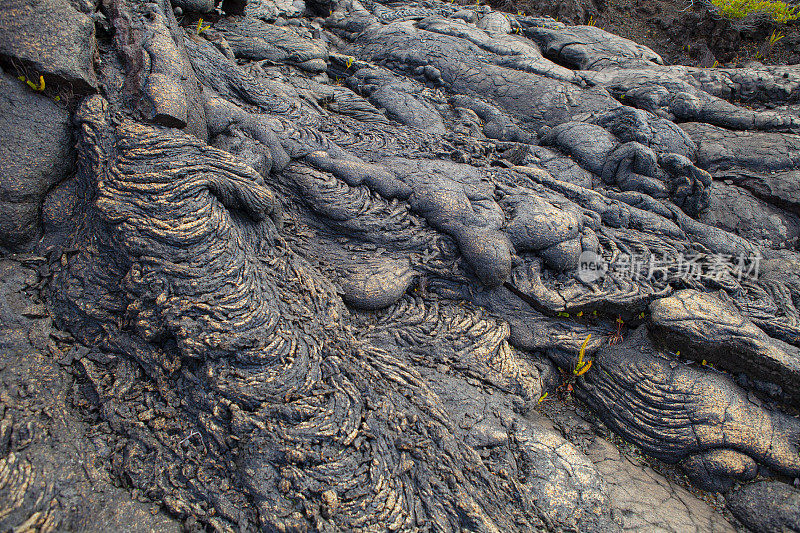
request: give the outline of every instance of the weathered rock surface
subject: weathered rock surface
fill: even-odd
[[[172,0],[172,3],[176,8],[180,8],[185,11],[193,11],[201,13],[206,13],[210,12],[214,9],[216,2],[213,0]]]
[[[138,2],[130,0],[104,0],[104,8],[113,27],[116,52],[123,61],[122,72],[118,71],[114,61],[109,60],[109,76],[124,78],[124,85],[116,87],[115,98],[123,98],[130,107],[139,111],[144,119],[165,126],[182,128],[202,139],[207,139],[207,133],[200,86],[183,47],[183,29],[179,28],[168,0],[153,2]]]
[[[767,533],[791,531],[800,531],[800,491],[780,482],[761,481],[743,486],[734,491],[728,500],[728,504],[734,515],[753,531],[763,531]]]
[[[596,355],[595,362],[598,371],[588,373],[578,382],[577,393],[611,427],[652,455],[670,463],[681,462],[688,475],[702,487],[714,490],[725,490],[732,483],[725,479],[748,480],[756,475],[756,462],[761,463],[780,473],[794,477],[800,475],[800,421],[779,411],[770,411],[760,402],[743,391],[730,379],[710,369],[691,367],[667,353],[656,351],[649,342],[644,328],[639,328],[623,343]]]
[[[64,84],[72,90],[84,92],[96,87],[97,81],[93,64],[96,52],[94,23],[88,15],[79,11],[67,0],[8,0],[0,11],[0,58],[18,67],[36,83],[42,74],[46,82]]]
[[[3,71],[0,75],[0,167],[0,243],[5,246],[21,246],[38,236],[41,206],[45,194],[71,171],[74,157],[71,121],[69,113],[65,106],[33,91],[24,83]]]
[[[114,475],[104,466],[113,451],[114,441],[111,430],[92,406],[93,392],[80,378],[75,379],[69,370],[73,363],[92,365],[91,359],[110,357],[69,345],[63,333],[56,330],[35,288],[47,281],[48,270],[43,257],[27,256],[21,262],[11,259],[0,259],[0,418],[0,501],[2,505],[0,527],[7,531],[24,524],[23,529],[46,531],[63,530],[118,530],[166,533],[176,533],[181,530],[179,524],[161,512],[152,513],[152,506],[135,500],[128,491],[114,485]]]
[[[568,408],[547,413],[552,422],[540,415],[532,416],[537,423],[547,427],[554,424],[562,434],[592,461],[608,487],[611,507],[619,511],[624,531],[656,531],[675,532],[696,530],[718,532],[729,532],[737,529],[711,506],[674,481],[655,471],[643,457],[626,454],[608,440],[598,434],[596,426]]]
[[[650,321],[648,328],[664,347],[674,351],[679,350],[686,356],[699,362],[706,360],[723,369],[736,373],[743,372],[756,379],[779,384],[795,404],[799,401],[798,390],[800,383],[800,353],[796,347],[771,338],[749,320],[741,315],[733,305],[722,301],[710,294],[689,290],[682,290],[670,297],[653,302],[650,307]]]
[[[0,260],[0,345],[11,347],[0,369],[0,528],[189,530],[240,531],[721,531],[794,527],[792,480],[800,475],[800,423],[793,413],[800,396],[800,286],[798,168],[797,68],[695,69],[665,65],[654,51],[600,29],[440,2],[104,0],[98,3],[32,2],[0,31],[16,48],[2,57],[23,61],[55,37],[35,34],[66,8],[73,10],[56,21],[76,38],[74,57],[99,94],[84,95],[51,63],[45,92],[4,74],[3,161],[10,170],[0,178],[2,245],[25,245],[42,256]],[[16,41],[5,32],[16,24],[27,27]],[[680,472],[705,494],[692,494]],[[99,61],[83,60],[96,43]],[[733,517],[717,509],[726,497]],[[765,513],[778,498],[787,505]]]

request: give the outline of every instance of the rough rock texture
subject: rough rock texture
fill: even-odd
[[[5,246],[20,246],[38,236],[42,201],[46,193],[57,183],[66,177],[72,168],[73,152],[72,147],[73,143],[69,112],[64,105],[57,103],[43,95],[35,94],[24,83],[0,70],[0,167],[0,243]]]
[[[37,288],[48,281],[49,274],[44,257],[26,256],[20,260],[0,259],[0,417],[0,499],[3,505],[0,514],[0,528],[44,531],[63,530],[118,530],[166,533],[177,533],[181,527],[163,513],[152,513],[152,506],[135,500],[128,491],[114,486],[115,476],[104,467],[115,445],[112,431],[106,423],[98,423],[99,414],[91,405],[92,393],[85,382],[70,373],[71,362],[84,358],[87,365],[92,359],[108,357],[69,345],[69,336],[56,330],[44,304],[38,296]]]
[[[780,482],[761,481],[756,483],[748,484],[734,491],[728,501],[731,511],[749,528],[754,531],[763,531],[767,533],[793,531],[800,531],[800,491]]]
[[[800,422],[797,418],[800,275],[797,172],[796,68],[696,70],[665,65],[653,51],[600,29],[430,0],[420,3],[243,1],[195,2],[104,0],[81,8],[100,28],[81,43],[97,50],[97,95],[63,95],[64,108],[26,83],[3,77],[14,103],[4,157],[20,170],[0,184],[19,195],[0,198],[25,207],[28,218],[0,217],[18,241],[35,236],[40,212],[43,237],[30,243],[32,268],[8,258],[1,342],[16,348],[0,375],[7,390],[0,430],[0,526],[80,530],[90,512],[113,528],[237,531],[718,531],[792,522],[790,511],[762,514],[777,493],[794,499],[788,482],[800,475]],[[34,17],[42,25],[58,10],[56,2]],[[66,88],[66,80],[54,78],[51,90]],[[725,497],[734,516],[719,514]],[[24,53],[41,45],[18,41]]]
[[[103,0],[103,5],[114,30],[115,47],[124,64],[124,72],[113,72],[113,76],[124,77],[124,85],[116,88],[128,105],[139,110],[145,119],[165,126],[183,128],[202,139],[207,137],[206,127],[201,96],[201,87],[185,54],[182,40],[184,31],[178,27],[168,0],[161,0],[157,2],[140,2],[128,0]]]
[[[591,416],[563,407],[552,413],[549,408],[556,402],[546,402],[547,413],[553,422],[538,414],[531,415],[533,419],[547,428],[554,423],[569,441],[592,461],[608,487],[612,507],[618,510],[622,520],[624,531],[656,531],[675,532],[696,530],[718,532],[735,531],[735,527],[706,502],[697,498],[673,479],[668,479],[648,465],[644,457],[625,453],[607,439],[599,435],[596,423],[590,422]]]
[[[706,360],[721,368],[736,373],[743,372],[756,379],[781,385],[793,404],[799,402],[798,389],[800,382],[800,353],[796,347],[771,338],[749,320],[741,315],[735,307],[716,298],[711,294],[688,290],[682,290],[669,297],[651,303],[649,329],[660,341],[663,346],[675,350],[681,350],[686,356],[699,361]]]
[[[94,23],[88,15],[77,10],[69,0],[8,0],[0,11],[0,57],[28,74],[29,78],[37,82],[39,74],[45,76],[46,83],[64,84],[76,91],[86,91],[98,86],[93,64],[96,51]]]
[[[738,388],[732,380],[710,369],[692,367],[666,353],[655,350],[649,342],[644,328],[639,328],[623,343],[596,355],[597,371],[589,373],[578,383],[577,392],[601,417],[608,425],[652,455],[670,463],[682,461],[682,466],[701,487],[716,490],[724,489],[732,483],[726,479],[749,480],[756,475],[756,462],[761,463],[780,473],[795,477],[800,476],[800,421],[779,411],[770,411],[759,401]]]

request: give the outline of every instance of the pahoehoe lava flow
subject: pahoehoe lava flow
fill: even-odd
[[[800,111],[800,65],[700,69],[666,63],[653,50],[600,28],[436,0],[8,0],[0,15],[0,531],[480,531],[800,531]]]

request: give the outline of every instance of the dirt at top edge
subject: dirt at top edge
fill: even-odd
[[[649,47],[661,55],[667,63],[703,67],[721,66],[734,67],[755,61],[765,64],[788,65],[800,63],[800,20],[785,24],[775,23],[765,17],[744,21],[729,21],[712,12],[699,0],[561,0],[557,2],[542,0],[490,0],[492,7],[509,12],[533,15],[547,15],[569,24],[591,24]],[[769,39],[773,31],[779,40],[770,47]]]

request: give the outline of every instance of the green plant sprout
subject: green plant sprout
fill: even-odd
[[[197,25],[197,33],[198,35],[211,28],[211,24],[203,24],[203,18],[200,18]]]
[[[712,2],[720,11],[723,16],[733,19],[740,19],[755,13],[765,13],[771,17],[773,21],[780,23],[785,23],[796,20],[800,17],[800,9],[792,6],[780,0],[712,0]]]
[[[779,41],[785,37],[785,35],[781,32],[774,30],[773,30],[768,40],[770,46],[773,46]]]
[[[574,369],[573,373],[576,377],[585,374],[591,367],[593,362],[592,360],[584,361],[585,352],[589,341],[591,337],[591,334],[589,334],[582,344],[581,348],[580,348],[578,360]]]
[[[539,404],[541,403],[548,397],[549,393],[547,392],[546,392],[538,399],[537,403]]]
[[[33,82],[34,81],[29,80],[24,76],[19,76],[18,80],[25,82],[31,89],[35,91],[40,92],[44,91],[45,87],[45,81],[42,75],[40,75],[38,84]]]

